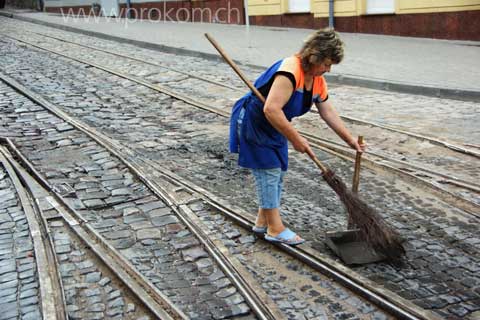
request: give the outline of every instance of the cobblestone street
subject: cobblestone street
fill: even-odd
[[[95,132],[135,165],[144,166],[147,178],[158,184],[161,167],[196,188],[202,188],[222,200],[223,205],[254,215],[257,209],[253,178],[249,171],[238,167],[236,156],[228,153],[228,115],[234,102],[247,91],[227,65],[203,58],[170,54],[0,17],[1,30],[0,91],[0,136],[10,139],[47,182],[62,193],[67,202],[100,237],[105,244],[115,249],[145,279],[191,319],[259,319],[244,291],[177,212],[183,205],[195,218],[204,233],[253,285],[272,313],[287,319],[391,319],[395,317],[335,281],[264,241],[223,215],[219,208],[177,186],[166,183],[166,190],[183,195],[176,206],[161,198],[146,180],[92,136]],[[362,167],[360,197],[379,212],[405,239],[406,256],[397,264],[384,262],[344,267],[351,276],[358,277],[428,314],[445,319],[480,319],[480,215],[478,143],[480,138],[478,102],[454,100],[335,84],[329,86],[330,97],[354,135],[365,135],[372,154],[378,154],[375,165]],[[62,221],[52,220],[46,224],[54,242],[69,319],[151,319],[152,314],[81,241]],[[41,319],[35,256],[27,222],[7,172],[0,169],[0,307],[3,311],[0,319]],[[326,245],[325,231],[347,229],[347,215],[337,196],[322,179],[319,171],[306,156],[290,149],[290,162],[281,209],[284,221],[307,240],[306,248],[339,264],[343,264]],[[293,123],[302,131],[338,146],[343,143],[313,112]],[[345,182],[351,181],[354,166],[349,158],[314,145],[315,153]],[[389,161],[426,169],[407,176],[381,165]],[[241,66],[252,81],[260,72],[258,68]],[[53,215],[59,214],[51,203],[42,201],[41,208]],[[59,111],[56,115],[39,102],[40,97]],[[439,173],[444,181],[436,176],[427,181],[424,172]],[[30,90],[36,97],[21,93],[20,87]],[[110,52],[120,52],[129,57],[112,56]],[[197,107],[184,97],[209,108]],[[60,113],[74,120],[68,122]],[[80,131],[75,120],[85,129]]]

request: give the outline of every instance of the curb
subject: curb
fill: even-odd
[[[341,75],[330,74],[325,76],[326,80],[333,84],[348,85],[380,90],[397,92],[409,94],[466,101],[476,102],[480,102],[480,91],[445,88],[418,85],[382,80],[376,80],[365,78]],[[213,61],[224,62],[222,58],[216,54],[197,51],[141,41],[137,40],[128,39],[95,31],[89,31],[74,27],[57,24],[23,16],[6,11],[0,11],[0,16],[4,16],[10,18],[46,26],[71,32],[78,33],[103,39],[134,45],[141,48],[149,49],[173,54],[197,57]],[[267,67],[242,62],[234,59],[237,64],[263,71]]]

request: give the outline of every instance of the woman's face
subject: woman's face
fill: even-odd
[[[330,72],[331,66],[332,66],[332,62],[330,58],[326,58],[319,64],[314,64],[311,71],[312,71],[313,76],[320,76],[324,74],[326,72]]]

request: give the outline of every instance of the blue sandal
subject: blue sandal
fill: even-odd
[[[304,239],[296,240],[296,238],[297,234],[289,229],[287,228],[275,237],[271,236],[267,234],[265,236],[265,240],[272,242],[282,243],[294,246],[305,242],[305,240]]]
[[[267,226],[263,227],[260,227],[254,226],[253,225],[252,230],[254,233],[265,234],[267,231]]]

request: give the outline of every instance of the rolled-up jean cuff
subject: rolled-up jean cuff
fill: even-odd
[[[265,209],[270,209],[279,208],[280,206],[281,195],[283,186],[283,178],[286,172],[281,170],[280,168],[275,168],[271,169],[252,169],[252,172],[255,178],[257,196],[260,208]]]

